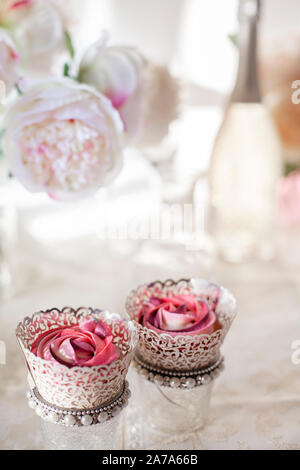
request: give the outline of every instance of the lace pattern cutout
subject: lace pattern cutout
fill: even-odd
[[[156,281],[150,284],[140,286],[129,294],[126,303],[126,309],[129,316],[134,322],[139,334],[138,352],[141,358],[148,363],[167,370],[187,371],[201,368],[213,363],[219,358],[220,348],[236,314],[236,301],[230,292],[226,289],[199,279],[183,279],[178,281],[168,280],[164,282]],[[153,297],[171,296],[179,294],[189,294],[207,302],[210,306],[215,308],[218,320],[222,327],[211,334],[195,335],[181,335],[173,336],[166,334],[160,334],[137,323],[138,316],[143,303]]]
[[[124,381],[137,344],[137,334],[133,322],[122,319],[119,315],[89,308],[80,308],[76,310],[66,307],[61,310],[53,309],[36,313],[31,317],[26,317],[17,327],[16,334],[24,353],[29,371],[40,394],[46,401],[58,407],[67,408],[83,409],[101,406],[118,395]],[[96,319],[101,321],[110,327],[114,342],[120,350],[120,358],[108,365],[88,367],[75,367],[69,368],[61,364],[54,364],[36,356],[30,352],[31,346],[41,333],[58,327],[73,326],[84,320]]]

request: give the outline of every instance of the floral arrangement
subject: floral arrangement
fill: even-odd
[[[158,144],[167,133],[170,123],[178,116],[179,86],[167,69],[150,63],[137,49],[131,47],[108,45],[108,33],[103,33],[99,40],[86,49],[80,61],[75,59],[75,53],[68,27],[68,19],[56,1],[30,0],[3,0],[0,9],[0,78],[5,84],[7,93],[12,95],[4,120],[3,154],[7,157],[10,171],[30,191],[45,192],[56,199],[74,199],[91,194],[114,179],[122,167],[124,146],[146,146]],[[61,52],[68,52],[70,60],[64,63],[62,76],[53,75],[53,64]]]
[[[1,64],[2,68],[5,64],[9,65],[8,73],[5,76],[1,71],[0,78],[8,85],[14,85],[16,74],[20,75],[25,68],[29,72],[49,73],[57,56],[67,47],[67,28],[69,27],[68,20],[59,6],[59,3],[54,0],[2,0],[0,7],[0,42],[2,51]],[[4,61],[4,53],[7,57]]]

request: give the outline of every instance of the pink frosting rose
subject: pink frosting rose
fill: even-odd
[[[111,363],[119,357],[119,350],[113,342],[113,337],[108,328],[99,321],[93,320],[82,322],[77,326],[55,328],[46,332],[39,336],[32,346],[31,351],[37,356],[53,363],[59,363],[68,367],[79,366],[92,366],[107,365]]]
[[[198,334],[211,334],[219,325],[214,311],[210,309],[207,303],[190,295],[175,295],[171,297],[153,297],[144,303],[139,314],[138,321],[144,326],[160,333],[167,333],[173,336],[180,334],[187,334],[191,335]]]

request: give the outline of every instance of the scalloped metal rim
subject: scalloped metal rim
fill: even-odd
[[[127,380],[125,380],[121,390],[115,398],[100,407],[85,409],[64,408],[53,405],[43,399],[36,388],[35,388],[28,393],[29,406],[36,411],[37,414],[44,420],[52,422],[53,424],[57,424],[65,426],[78,426],[94,425],[106,422],[113,418],[127,406],[131,394]],[[68,424],[64,421],[67,416],[72,416],[74,423],[72,424]],[[86,424],[83,422],[85,416],[91,416],[93,422]],[[104,418],[99,421],[99,416]]]
[[[201,386],[208,385],[213,380],[218,377],[220,373],[224,368],[224,359],[221,355],[218,360],[213,364],[204,368],[192,371],[179,372],[175,371],[167,370],[152,366],[146,363],[137,354],[133,361],[134,366],[139,374],[141,375],[147,380],[159,386],[173,388],[178,388],[186,390],[190,390]]]

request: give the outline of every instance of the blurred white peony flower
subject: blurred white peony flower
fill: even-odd
[[[21,55],[23,64],[26,68],[29,67],[35,71],[48,72],[57,56],[66,48],[65,31],[65,27],[62,15],[53,0],[21,0],[17,1],[9,0],[3,0],[3,4],[0,11],[0,24],[4,24],[12,33]]]
[[[136,49],[127,47],[106,46],[107,36],[103,35],[101,39],[88,48],[80,64],[79,73],[79,80],[92,85],[111,100],[113,105],[119,112],[129,139],[138,145],[156,145],[167,134],[170,123],[178,116],[179,88],[177,81],[172,77],[166,67],[156,67],[149,63]]]
[[[93,85],[99,91],[111,100],[112,104],[119,112],[123,121],[125,129],[130,138],[134,138],[139,134],[142,123],[140,117],[145,112],[143,108],[145,104],[144,96],[146,91],[146,79],[145,68],[148,66],[145,60],[134,48],[120,47],[106,47],[107,37],[105,33],[100,40],[90,46],[86,52],[80,64],[79,73],[79,81]]]
[[[66,79],[43,82],[21,97],[11,106],[5,117],[4,125],[6,129],[3,145],[4,151],[7,156],[12,173],[21,181],[26,188],[32,191],[43,191],[58,199],[70,199],[91,194],[100,187],[110,182],[120,170],[122,165],[122,146],[123,126],[118,113],[107,98],[85,85],[78,84],[72,80]]]
[[[12,40],[8,33],[4,28],[0,28],[0,80],[4,82],[6,94],[10,91],[17,81],[18,77],[19,56]]]

